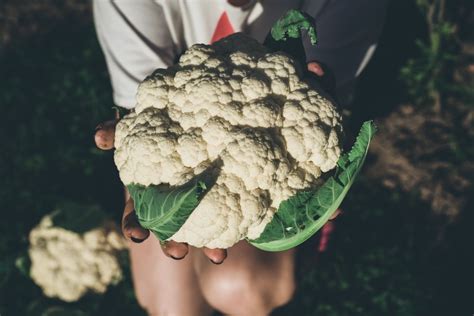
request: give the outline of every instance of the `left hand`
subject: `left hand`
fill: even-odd
[[[135,213],[133,200],[131,198],[126,189],[125,190],[125,205],[122,217],[122,231],[125,237],[135,243],[140,243],[149,237],[150,232],[142,227],[139,223]],[[106,150],[114,149],[115,127],[119,120],[118,114],[114,120],[107,121],[98,125],[94,136],[96,145],[99,149]],[[173,241],[167,241],[160,244],[165,255],[176,260],[183,259],[187,254],[189,250],[189,246],[185,243],[180,243]],[[215,264],[221,264],[227,257],[227,249],[211,249],[205,247],[201,249],[211,262]]]

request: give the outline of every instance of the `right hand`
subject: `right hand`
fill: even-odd
[[[125,187],[125,205],[122,218],[122,231],[125,237],[135,243],[141,243],[149,237],[150,231],[144,228],[139,223],[134,208],[134,203]],[[114,148],[115,127],[119,120],[117,117],[116,119],[103,122],[96,127],[95,136],[95,143],[98,148],[104,150],[110,150]],[[171,240],[160,243],[163,251],[165,255],[176,260],[184,259],[190,249],[187,243],[179,243]],[[227,249],[217,249],[203,248],[202,250],[212,263],[217,264],[221,264],[227,256]]]

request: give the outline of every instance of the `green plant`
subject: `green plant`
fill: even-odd
[[[428,32],[428,36],[426,40],[417,39],[416,43],[419,53],[418,57],[410,59],[407,63],[401,70],[401,77],[405,82],[407,89],[409,95],[415,103],[422,104],[433,102],[434,110],[439,112],[441,110],[444,92],[450,89],[452,78],[452,64],[456,59],[456,54],[454,53],[456,28],[454,24],[446,20],[446,5],[445,0],[415,0],[426,21]]]

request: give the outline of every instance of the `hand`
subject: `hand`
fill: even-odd
[[[122,218],[122,231],[125,237],[135,243],[141,243],[149,237],[150,231],[144,228],[139,223],[134,208],[134,203],[127,190],[125,188],[125,206]],[[95,139],[96,146],[100,149],[105,150],[110,150],[114,148],[115,127],[119,120],[118,116],[116,119],[104,122],[96,126]],[[173,241],[167,241],[160,244],[165,255],[176,260],[182,259],[188,254],[189,248],[188,244],[184,243],[180,243]],[[227,256],[227,249],[217,249],[203,248],[202,250],[212,263],[217,264],[221,264]]]

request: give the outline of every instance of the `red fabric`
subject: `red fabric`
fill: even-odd
[[[321,232],[321,236],[319,241],[318,248],[317,247],[318,252],[324,252],[327,250],[328,244],[331,234],[333,231],[335,227],[333,222],[327,222],[322,228]]]
[[[224,12],[220,17],[217,24],[213,35],[211,40],[211,44],[235,32],[226,12]]]

